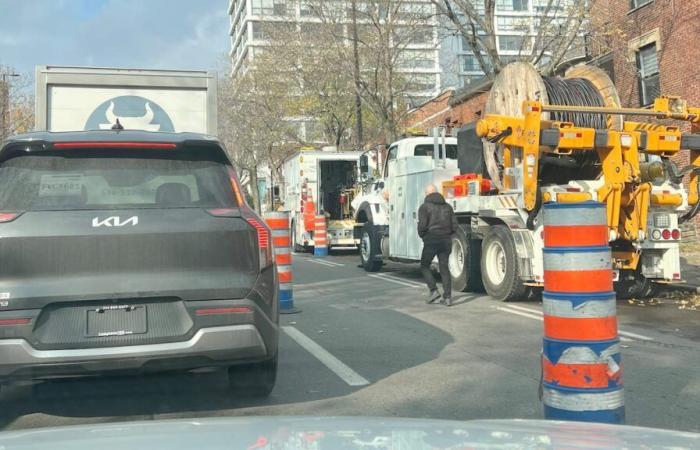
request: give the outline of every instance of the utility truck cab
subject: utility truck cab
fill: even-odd
[[[423,202],[425,186],[435,184],[439,189],[443,181],[448,180],[459,173],[457,162],[457,139],[453,137],[446,137],[443,130],[442,135],[404,138],[394,143],[388,149],[384,163],[381,169],[381,175],[377,180],[368,179],[368,154],[362,156],[360,162],[361,172],[365,177],[367,188],[365,194],[355,198],[352,205],[356,212],[355,219],[354,236],[359,247],[362,265],[367,271],[375,271],[379,269],[383,258],[406,262],[419,262],[422,249],[422,242],[417,233],[418,207]]]

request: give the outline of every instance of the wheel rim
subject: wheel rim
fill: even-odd
[[[452,248],[451,253],[448,259],[448,265],[450,273],[455,279],[460,276],[463,270],[465,258],[464,254],[465,252],[462,243],[459,239],[452,239]]]
[[[360,250],[362,258],[365,261],[369,261],[371,244],[370,238],[368,233],[365,231],[362,236]]]
[[[488,248],[485,257],[487,273],[489,278],[494,285],[500,285],[504,280],[506,276],[506,256],[504,248],[500,242],[494,241]]]

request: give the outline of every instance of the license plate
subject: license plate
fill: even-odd
[[[613,270],[613,281],[615,282],[619,281],[619,270]]]
[[[87,337],[100,337],[123,336],[137,334],[143,334],[147,332],[147,311],[144,305],[111,305],[87,309],[86,333]]]

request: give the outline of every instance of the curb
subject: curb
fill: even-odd
[[[670,284],[666,286],[671,289],[689,292],[700,293],[700,286],[689,285],[685,284]]]

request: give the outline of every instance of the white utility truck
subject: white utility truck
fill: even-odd
[[[356,212],[354,236],[360,251],[361,264],[368,271],[378,271],[385,260],[414,263],[419,262],[423,244],[417,233],[417,212],[424,199],[424,188],[432,183],[444,193],[447,201],[454,209],[460,224],[458,232],[453,236],[449,266],[454,290],[471,291],[485,289],[490,296],[501,301],[524,299],[543,284],[543,228],[539,212],[532,214],[523,205],[522,161],[515,159],[502,170],[510,181],[509,187],[499,190],[490,184],[483,156],[482,143],[472,124],[461,129],[457,137],[446,137],[444,129],[432,131],[433,137],[411,137],[399,140],[390,146],[380,178],[369,181],[364,194],[356,197],[352,205]],[[649,209],[647,227],[649,234],[639,245],[640,260],[638,273],[646,275],[621,280],[616,284],[637,296],[650,295],[654,284],[649,281],[670,282],[680,279],[678,216],[688,207],[686,191],[680,183],[663,180],[651,185],[651,196],[679,196],[683,202],[666,205],[653,202]],[[541,191],[546,198],[562,201],[585,194],[591,199],[604,182],[600,179],[591,181],[571,181],[567,184],[540,186]],[[456,194],[453,188],[458,177],[470,177],[468,191]],[[360,162],[363,177],[367,180],[366,161],[367,155],[363,155]]]
[[[283,209],[290,212],[292,244],[295,251],[307,251],[313,248],[314,215],[324,214],[327,219],[328,248],[339,247],[355,247],[355,242],[353,238],[354,214],[351,203],[357,191],[357,183],[359,172],[358,162],[361,152],[347,151],[337,151],[335,147],[326,147],[322,150],[302,150],[286,159],[282,165],[282,182],[279,190],[283,205]]]
[[[38,66],[35,70],[36,85],[35,100],[35,129],[43,131],[73,131],[111,129],[118,120],[123,129],[169,132],[190,132],[217,135],[217,76],[214,72],[198,71],[153,70],[112,68]]]

